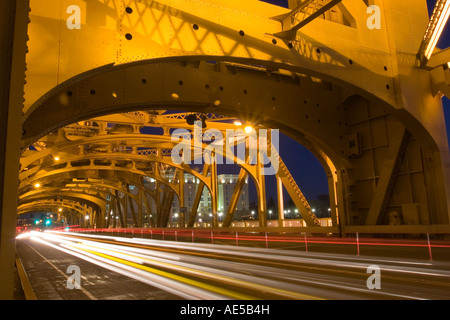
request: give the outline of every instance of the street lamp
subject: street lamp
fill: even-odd
[[[245,133],[249,134],[252,133],[253,129],[252,126],[246,126],[244,129]]]

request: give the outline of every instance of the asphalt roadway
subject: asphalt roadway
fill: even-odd
[[[433,261],[375,256],[362,256],[301,251],[293,249],[260,248],[206,243],[193,243],[100,235],[93,235],[58,232],[37,232],[17,239],[17,251],[37,300],[239,300],[412,300],[450,300],[450,263],[446,261]]]

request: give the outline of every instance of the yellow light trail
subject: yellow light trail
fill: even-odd
[[[177,281],[193,286],[208,290],[217,293],[236,299],[241,300],[256,300],[257,298],[248,295],[242,294],[226,289],[210,285],[194,280],[183,277],[140,264],[122,259],[106,254],[101,253],[96,251],[83,248],[79,248],[79,249],[92,254],[120,263],[145,271],[149,272]]]
[[[127,256],[145,261],[151,264],[161,266],[190,274],[199,275],[205,278],[230,284],[254,290],[265,292],[281,296],[285,298],[303,300],[323,300],[314,296],[313,296],[280,289],[263,285],[257,284],[242,280],[235,279],[228,277],[214,274],[209,272],[201,271],[190,268],[150,259],[117,251],[86,244],[80,245],[79,243],[76,247],[82,250],[86,250],[89,252],[97,254],[96,251],[92,251],[83,247],[83,246]],[[250,296],[246,297],[243,299],[250,299],[254,300],[256,298]],[[211,290],[214,292],[222,294],[225,292]],[[205,290],[205,284],[200,283]],[[242,299],[237,296],[231,296],[235,298]],[[159,272],[163,272],[156,269],[150,268]],[[195,284],[189,282],[188,284],[195,285]],[[117,260],[121,258],[113,257]],[[231,291],[230,291],[232,294],[237,294]],[[169,273],[164,273],[167,274],[174,276]],[[134,262],[128,262],[134,264]],[[230,296],[229,294],[224,294],[226,295]],[[186,280],[193,281],[188,279]],[[163,274],[157,273],[161,275]],[[198,283],[200,282],[194,281]],[[218,288],[222,290],[224,289]]]

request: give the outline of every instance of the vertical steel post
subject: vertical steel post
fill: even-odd
[[[427,239],[428,247],[430,262],[432,259],[432,255],[431,244],[430,240],[429,233],[427,233]]]
[[[18,182],[22,120],[25,72],[25,59],[27,48],[27,33],[29,6],[29,0],[3,0],[0,5],[0,126],[0,260],[0,300],[12,300],[14,296],[15,231],[17,216]]]
[[[359,240],[359,234],[357,231],[356,235],[357,247],[357,254],[359,257],[360,253]]]

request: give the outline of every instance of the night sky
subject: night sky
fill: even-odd
[[[324,169],[315,157],[305,148],[296,142],[285,136],[280,135],[280,154],[304,194],[308,200],[315,200],[319,194],[328,194],[328,184]],[[437,46],[440,48],[445,48],[450,47],[450,21],[446,27]],[[275,177],[266,177],[267,199],[271,196],[276,199]],[[450,124],[450,101],[445,97],[443,98],[444,110],[447,126]],[[263,1],[288,8],[288,0],[263,0]],[[437,0],[427,0],[430,16]],[[255,193],[251,191],[254,202],[256,198]],[[250,190],[254,189],[250,183]],[[448,129],[446,134],[450,137]],[[288,198],[286,194],[285,200]]]

